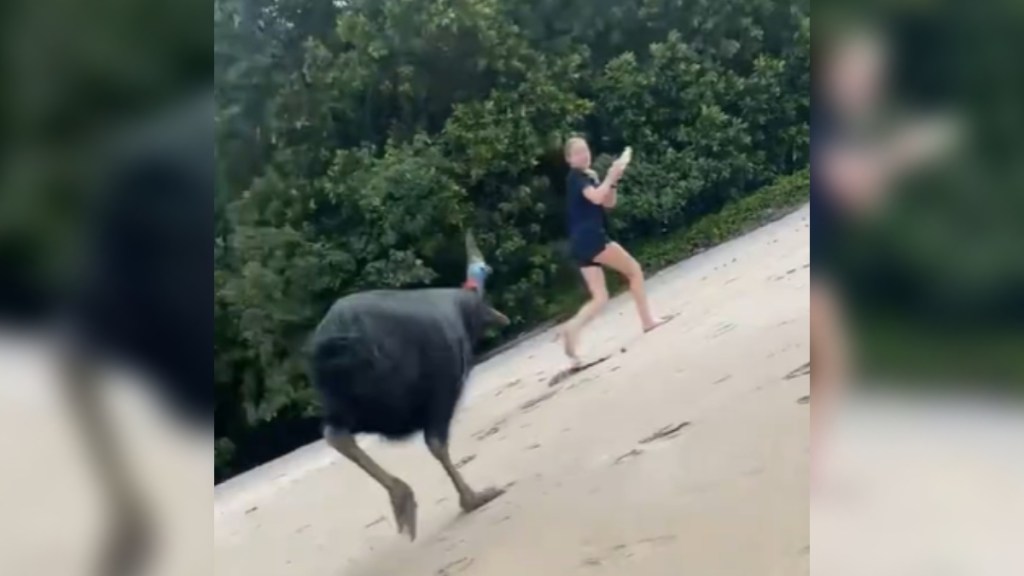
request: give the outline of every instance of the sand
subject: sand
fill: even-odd
[[[7,576],[92,576],[97,555],[109,532],[108,500],[97,479],[98,466],[81,433],[67,395],[63,395],[53,342],[46,334],[0,329],[0,543],[0,574]],[[182,426],[146,388],[138,386],[140,376],[119,368],[108,370],[101,390],[122,456],[153,522],[153,548],[156,554],[144,576],[191,576],[211,573],[213,532],[209,514],[212,494],[213,453],[210,435]]]
[[[471,485],[509,487],[505,496],[473,514],[461,515],[451,484],[419,440],[394,445],[369,436],[360,442],[375,459],[414,488],[419,504],[419,539],[411,543],[396,533],[386,492],[320,441],[217,487],[214,508],[214,572],[220,576],[520,576],[624,575],[795,576],[809,573],[808,428],[808,357],[809,215],[806,207],[775,223],[681,263],[649,279],[649,294],[657,313],[678,315],[669,324],[643,336],[630,299],[620,295],[584,334],[581,344],[585,360],[608,359],[549,387],[549,380],[568,364],[549,332],[540,335],[476,367],[453,426],[452,452]]]
[[[863,390],[844,401],[810,498],[808,480],[808,216],[806,207],[766,228],[681,263],[650,280],[651,297],[659,312],[679,314],[670,324],[642,337],[629,299],[619,297],[584,337],[583,351],[589,361],[609,358],[550,387],[551,378],[568,365],[548,332],[483,363],[475,372],[454,426],[452,453],[472,484],[508,486],[507,495],[472,515],[462,515],[445,475],[418,441],[396,445],[365,438],[366,450],[415,488],[420,504],[420,538],[413,544],[396,535],[385,492],[320,441],[214,488],[210,437],[184,429],[126,373],[112,373],[112,419],[161,530],[155,576],[233,576],[548,576],[599,575],[798,576],[813,573],[829,576],[931,574],[985,576],[1023,573],[1024,461],[1018,456],[1024,432],[1024,406],[992,399],[934,398]],[[46,335],[0,329],[0,575],[86,576],[106,521],[94,469],[59,391],[52,344]]]

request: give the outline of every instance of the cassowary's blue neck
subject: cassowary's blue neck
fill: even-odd
[[[467,268],[467,278],[464,284],[464,288],[478,290],[481,294],[484,292],[486,280],[492,270],[484,262],[472,262]]]

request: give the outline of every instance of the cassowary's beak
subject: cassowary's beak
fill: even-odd
[[[501,327],[505,327],[511,324],[511,322],[509,318],[497,310],[493,308],[488,308],[493,316],[493,323]]]

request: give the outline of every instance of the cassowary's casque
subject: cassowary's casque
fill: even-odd
[[[473,349],[489,325],[508,325],[508,319],[485,303],[483,289],[488,270],[470,236],[466,236],[471,260],[464,288],[364,292],[341,298],[331,307],[311,339],[311,369],[314,386],[320,392],[324,413],[324,435],[328,443],[374,478],[390,495],[399,532],[416,539],[416,500],[409,486],[377,465],[355,442],[356,433],[376,433],[395,440],[423,431],[427,446],[455,484],[463,511],[474,511],[502,494],[493,488],[478,493],[470,488],[452,462],[448,450],[449,426],[473,364]]]

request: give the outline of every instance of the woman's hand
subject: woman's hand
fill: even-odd
[[[902,173],[939,160],[954,149],[964,129],[955,117],[940,117],[920,121],[905,128],[889,144],[885,157],[895,173]]]
[[[625,169],[628,162],[624,162],[620,159],[613,162],[609,169],[607,174],[612,182],[617,182],[622,178]]]

